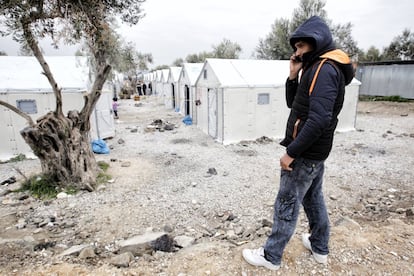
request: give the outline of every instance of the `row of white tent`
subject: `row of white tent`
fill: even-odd
[[[0,99],[14,106],[27,113],[35,121],[40,117],[55,109],[56,105],[55,96],[47,79],[42,73],[42,68],[34,56],[0,56]],[[84,95],[88,92],[91,85],[89,77],[90,72],[86,57],[64,56],[46,56],[45,58],[59,86],[62,90],[62,98],[63,110],[65,114],[70,110],[80,110],[84,104]],[[26,120],[4,106],[0,106],[0,128],[3,132],[0,136],[0,161],[8,160],[20,154],[24,154],[31,159],[34,155],[19,133],[27,125]],[[111,85],[105,87],[90,119],[91,123],[91,129],[90,134],[91,140],[108,138],[115,136],[115,125],[112,113],[112,97],[113,93]]]
[[[253,60],[231,59],[208,59],[203,63],[184,63],[182,67],[173,67],[144,74],[144,83],[151,83],[153,93],[162,99],[166,107],[174,110],[185,116],[190,116],[194,124],[217,141],[224,144],[236,143],[245,140],[254,140],[264,136],[275,139],[283,137],[289,112],[285,100],[285,83],[288,75],[289,61],[285,60]],[[360,82],[355,79],[346,88],[344,106],[339,118],[338,131],[347,131],[355,129],[357,106]]]

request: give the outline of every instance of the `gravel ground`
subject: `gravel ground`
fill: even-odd
[[[300,234],[308,228],[302,211],[296,233],[286,248],[282,267],[277,273],[250,266],[241,259],[242,248],[262,245],[266,238],[273,213],[272,207],[278,189],[279,175],[278,160],[285,150],[275,141],[262,140],[225,146],[215,142],[195,126],[185,126],[178,114],[165,108],[155,96],[138,101],[120,100],[116,137],[106,140],[111,149],[110,155],[97,155],[96,159],[108,162],[113,180],[92,193],[82,192],[70,197],[48,201],[40,201],[20,193],[6,192],[18,188],[18,183],[0,187],[0,275],[253,275],[414,275],[414,216],[413,159],[414,153],[414,103],[359,102],[355,131],[336,134],[333,150],[326,163],[325,184],[324,190],[332,225],[331,253],[328,266],[317,265],[300,243]],[[128,268],[117,268],[107,261],[114,253],[119,241],[144,233],[149,229],[156,231],[168,229],[172,236],[184,235],[195,238],[195,244],[173,253],[158,252],[131,260]],[[18,163],[0,164],[1,180],[15,175],[20,182],[23,177],[14,170],[15,167],[27,176],[41,171],[38,160],[26,160]],[[57,257],[65,248],[81,244],[94,245],[97,256],[87,259],[71,256],[63,258]],[[147,128],[156,118],[175,125],[173,130],[160,131]],[[43,248],[37,251],[25,245],[29,239],[43,240]]]

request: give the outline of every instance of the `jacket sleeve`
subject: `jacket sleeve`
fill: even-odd
[[[332,119],[334,107],[338,92],[340,80],[340,77],[334,66],[326,62],[322,67],[317,78],[313,91],[309,98],[309,111],[307,119],[295,140],[287,146],[287,152],[289,156],[295,158],[307,149],[321,136],[325,129],[329,127]]]
[[[293,80],[289,80],[289,78],[288,78],[285,85],[286,101],[286,103],[289,108],[291,108],[295,97],[298,85],[298,80],[297,78]]]

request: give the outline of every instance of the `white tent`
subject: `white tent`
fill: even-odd
[[[190,115],[192,117],[193,123],[196,122],[195,112],[194,111],[195,107],[195,103],[194,99],[195,97],[195,84],[204,64],[202,63],[184,63],[183,68],[181,72],[178,80],[179,94],[179,112],[184,116]]]
[[[12,56],[0,56],[0,99],[19,108],[29,114],[34,120],[51,111],[55,110],[56,103],[54,94],[46,77],[42,74],[42,70],[38,62],[34,57]],[[62,90],[63,104],[63,114],[75,109],[79,110],[83,107],[84,101],[83,97],[88,90],[89,84],[89,69],[86,62],[86,58],[70,56],[49,56],[45,58],[57,83]],[[7,160],[18,154],[24,154],[29,157],[34,156],[30,149],[19,133],[26,125],[26,120],[9,109],[1,105],[0,110],[0,128],[5,132],[0,137],[0,160]],[[113,137],[115,133],[114,121],[111,112],[112,87],[108,87],[102,94],[91,117],[91,139]]]
[[[160,69],[156,71],[155,70],[155,75],[153,80],[153,84],[154,94],[159,96],[160,97],[164,96],[163,95],[163,91],[162,74],[162,70]]]
[[[175,110],[179,111],[180,94],[179,89],[178,83],[178,79],[182,70],[182,67],[171,66],[169,72],[168,78],[167,85],[168,86],[166,90],[167,92],[167,98],[171,99],[170,103],[171,105],[166,107],[170,107]]]
[[[170,107],[172,102],[171,97],[168,96],[170,89],[168,82],[169,69],[162,69],[161,72],[160,85],[161,83],[161,91],[162,91],[160,95],[162,96],[163,100],[164,103],[166,107]]]
[[[207,59],[196,82],[196,106],[197,126],[218,141],[224,144],[236,143],[245,140],[253,140],[263,136],[274,138],[280,138],[284,135],[286,123],[289,113],[285,100],[285,82],[288,75],[289,61],[283,60],[242,60],[220,59]],[[354,130],[359,83],[357,81],[346,88],[346,93],[343,111],[339,119],[338,130]]]

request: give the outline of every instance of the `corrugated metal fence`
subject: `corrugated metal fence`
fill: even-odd
[[[398,96],[409,99],[414,99],[414,61],[399,61],[395,62],[362,63],[358,65],[356,73],[356,78],[362,82],[359,92],[360,95],[379,96]]]

